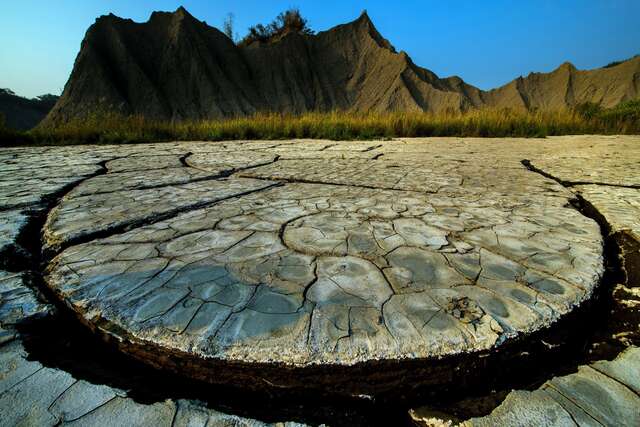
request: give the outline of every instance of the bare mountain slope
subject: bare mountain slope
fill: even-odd
[[[586,101],[602,102],[606,107],[638,96],[640,59],[626,62],[612,68],[580,72],[568,64],[549,74],[532,74],[487,93],[465,83],[458,77],[440,78],[430,71],[415,65],[405,52],[398,53],[378,32],[365,12],[355,21],[312,36],[290,33],[274,43],[255,42],[245,47],[238,47],[220,31],[194,18],[182,7],[172,13],[154,12],[147,23],[137,23],[111,15],[98,18],[87,32],[69,80],[59,101],[45,120],[46,124],[56,124],[96,112],[113,111],[124,114],[140,114],[153,119],[171,120],[216,118],[250,114],[260,111],[296,112],[340,110],[362,112],[375,111],[461,111],[484,106],[523,108],[556,108]]]
[[[622,102],[640,97],[640,57],[636,57],[609,68],[601,68],[587,71],[577,70],[571,63],[565,63],[550,73],[532,73],[526,77],[521,77],[500,88],[486,92],[483,98],[487,105],[534,109],[556,109],[567,107],[586,102],[598,103],[604,107],[612,107]]]

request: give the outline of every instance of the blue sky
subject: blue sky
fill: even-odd
[[[111,12],[138,21],[146,21],[153,10],[174,10],[182,4],[197,18],[219,28],[227,12],[235,13],[237,30],[242,36],[249,25],[268,22],[281,11],[292,6],[299,7],[315,30],[320,31],[356,18],[365,8],[378,29],[397,49],[406,51],[418,65],[428,68],[440,76],[458,75],[466,81],[483,89],[493,88],[532,71],[550,71],[565,61],[570,61],[580,69],[593,68],[640,53],[640,0],[511,0],[480,1],[466,0],[450,1],[412,0],[408,1],[270,0],[185,0],[179,1],[113,0],[22,0],[3,2],[0,18],[0,87],[7,87],[21,95],[30,97],[49,92],[59,95],[68,77],[85,32],[97,16]]]

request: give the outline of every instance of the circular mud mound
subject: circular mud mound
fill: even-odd
[[[121,348],[145,361],[214,382],[236,382],[249,387],[262,385],[316,387],[347,383],[353,392],[374,390],[413,363],[425,367],[444,358],[467,358],[546,328],[590,297],[602,275],[602,238],[597,224],[569,206],[570,193],[554,182],[528,171],[515,160],[502,169],[451,161],[371,162],[366,170],[356,160],[333,160],[330,167],[315,160],[278,160],[224,178],[191,182],[174,189],[111,191],[104,186],[126,187],[127,175],[111,173],[85,181],[84,186],[100,178],[102,192],[73,190],[50,214],[45,233],[47,246],[63,249],[48,267],[47,285],[91,327],[118,342]],[[171,169],[157,179],[171,180]],[[366,372],[379,375],[374,381]]]

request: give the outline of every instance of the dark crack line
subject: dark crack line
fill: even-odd
[[[117,399],[122,399],[122,397],[117,395],[118,394],[113,394],[115,395],[104,402],[91,409],[85,413],[75,418],[71,419],[65,419],[64,418],[63,423],[69,423],[80,420],[83,418],[96,412],[102,408],[108,405],[112,402]]]
[[[608,378],[616,383],[620,385],[634,395],[640,398],[640,393],[634,390],[629,386],[620,380],[612,376],[592,365],[587,366],[593,370],[602,375]]]
[[[522,266],[529,270],[530,270],[543,276],[550,276],[570,285],[583,293],[587,293],[588,289],[583,288],[577,283],[571,282],[567,279],[557,275],[556,272],[547,271],[542,269],[541,266],[532,266],[524,262],[527,262],[527,258],[520,260],[512,258],[502,250],[502,246],[494,248],[485,246],[480,243],[473,241],[468,241],[463,237],[459,237],[460,240],[474,246],[480,250],[484,250],[492,254],[497,255],[509,261]],[[478,274],[475,280],[477,282],[482,272],[482,267],[481,270]],[[398,249],[397,247],[390,253]]]
[[[301,219],[313,216],[318,214],[317,210],[316,212],[305,212],[304,214],[298,215],[285,221],[279,228],[278,233],[278,237],[282,245],[287,248],[291,249],[286,243],[284,238],[284,234],[288,226],[297,221]]]
[[[94,240],[107,238],[115,235],[124,233],[133,229],[154,224],[174,218],[180,214],[196,210],[213,206],[225,201],[241,197],[258,192],[265,191],[283,185],[279,183],[275,183],[270,185],[253,190],[246,191],[211,201],[199,202],[169,210],[164,212],[138,219],[125,221],[119,224],[107,227],[98,231],[90,232],[81,235],[67,240],[60,244],[52,246],[47,250],[47,257],[52,257],[57,254],[72,246],[90,242]]]
[[[186,299],[191,297],[191,291],[190,291],[176,301],[167,308],[160,313],[151,316],[143,320],[139,320],[139,323],[142,324],[160,318],[164,316],[180,304],[184,302]],[[144,297],[149,294],[148,293],[141,295],[140,299]],[[199,300],[204,302],[204,301],[194,297],[194,298]],[[166,284],[161,285],[164,287]]]
[[[27,164],[19,164],[13,163],[9,164],[4,162],[0,162],[0,169],[3,166],[16,166],[18,167],[13,167],[2,170],[2,172],[9,172],[30,171],[50,170],[52,167],[51,165],[36,166],[32,166]],[[52,168],[61,169],[68,168],[70,169],[77,166],[94,166],[98,163],[89,161],[91,162],[85,163],[74,163],[71,165],[66,165],[54,166]],[[117,158],[123,158],[122,156]],[[115,160],[111,159],[107,161]]]
[[[144,280],[139,284],[130,289],[119,298],[123,299],[128,298],[135,293],[140,289],[153,282],[156,278],[160,277],[167,271],[173,274],[160,286],[165,286],[169,282],[179,273],[179,270],[173,270],[168,268],[172,264],[172,260],[165,260],[166,262],[164,266],[152,275]],[[100,292],[94,300],[99,301],[102,294],[109,286],[118,282],[110,281]],[[130,269],[134,268],[137,264],[135,261],[131,266],[127,267],[127,268],[123,274],[127,274]],[[142,298],[152,291],[148,291],[138,296],[138,298]]]
[[[640,185],[630,185],[614,184],[596,181],[592,182],[582,181],[568,181],[570,182],[565,182],[565,186],[569,187],[585,185],[591,185],[602,186],[622,188],[633,189],[640,189]]]
[[[166,187],[179,186],[206,181],[213,181],[229,177],[225,174],[211,174],[213,175],[187,179],[183,181],[175,181],[158,184],[134,186],[127,188],[119,188],[115,190],[100,191],[100,190],[94,192],[82,193],[74,197],[89,197],[99,195],[118,193],[125,193],[131,191],[138,191],[163,188]],[[106,176],[112,176],[116,174],[107,174]]]
[[[600,425],[605,425],[597,419],[597,418],[584,408],[576,402],[576,401],[565,394],[552,383],[550,381],[547,385],[557,393],[580,410],[586,415],[593,419],[594,421]]]
[[[580,425],[575,418],[567,408],[561,403],[555,399],[554,400],[553,394],[544,389],[542,391],[551,399],[558,404],[563,411],[568,415],[575,426],[580,427]]]
[[[224,178],[229,177],[235,174],[239,174],[242,178],[241,172],[273,164],[280,160],[280,155],[275,155],[274,159],[272,160],[247,166],[239,167],[233,167],[229,169],[221,171],[218,175],[216,179]],[[190,165],[187,165],[194,169],[203,171],[207,172],[205,169]]]
[[[314,268],[314,277],[305,287],[302,293],[302,302],[300,306],[295,312],[300,312],[304,307],[307,301],[309,301],[312,305],[308,322],[307,335],[306,339],[306,343],[308,346],[311,339],[313,322],[313,318],[316,307],[316,302],[308,300],[308,294],[309,290],[317,283],[318,279],[318,257],[313,261],[315,263]]]
[[[525,159],[520,162],[529,170],[535,172],[545,177],[553,180],[565,187],[570,187],[584,185],[590,185],[603,186],[623,188],[634,189],[640,189],[640,184],[615,184],[603,182],[595,181],[570,181],[564,180],[549,173],[533,165],[531,161],[527,159]]]
[[[365,149],[360,151],[361,152],[367,152],[371,151],[375,149],[381,148],[384,145],[382,144],[377,144],[379,145],[371,146]]]
[[[57,206],[62,198],[86,181],[92,178],[109,173],[105,164],[120,157],[110,159],[104,160],[98,163],[99,169],[92,174],[83,176],[52,193],[42,196],[38,204],[38,208],[21,212],[26,216],[26,220],[17,235],[13,243],[0,252],[0,268],[15,273],[31,271],[39,268],[42,261],[42,243],[41,239],[43,228],[40,223],[44,223],[49,212]]]
[[[597,209],[590,201],[581,195],[574,193],[574,197],[566,207],[575,209],[584,216],[593,220],[599,225],[603,241],[603,255],[604,271],[597,288],[601,295],[607,295],[611,300],[610,314],[603,319],[607,322],[606,330],[594,334],[597,342],[612,346],[612,350],[606,352],[607,356],[599,358],[613,359],[623,350],[616,341],[612,334],[619,332],[621,327],[616,325],[616,319],[624,319],[628,316],[637,316],[637,309],[627,307],[620,312],[613,308],[619,305],[613,285],[621,284],[627,287],[630,281],[627,264],[631,263],[632,269],[635,273],[635,263],[631,260],[632,256],[626,252],[622,236],[626,236],[624,232],[615,231],[604,214]],[[551,174],[537,168],[527,160],[522,160],[522,164],[528,169],[560,184],[570,189],[567,183]],[[636,239],[630,239],[637,244]]]
[[[234,315],[239,313],[245,310],[250,310],[249,306],[250,307],[254,300],[258,292],[258,287],[261,285],[256,285],[252,291],[251,296],[244,302],[235,306],[229,312],[223,321],[219,325],[216,329],[212,336],[216,340],[220,332]]]
[[[184,334],[187,329],[188,329],[195,319],[202,308],[206,303],[204,302],[203,301],[193,313],[191,316],[189,320],[181,330],[177,330],[179,328],[176,328],[176,334],[180,335]]]
[[[179,160],[182,165],[187,168],[191,168],[191,165],[188,164],[187,159],[195,153],[191,152],[188,152],[183,155],[179,157]]]
[[[174,409],[171,422],[170,427],[174,427],[175,426],[178,413],[180,411],[179,404],[177,401],[174,406]],[[208,417],[203,427],[207,427],[208,421],[209,423],[209,419]]]
[[[394,191],[410,193],[425,194],[435,194],[438,192],[426,190],[422,191],[398,188],[386,187],[358,184],[351,184],[330,182],[319,180],[309,180],[298,178],[288,178],[264,175],[266,176],[246,174],[248,175],[240,174],[239,177],[251,178],[259,180],[272,181],[276,181],[284,183],[290,183],[294,184],[297,183],[310,184],[334,186],[340,187],[359,188],[371,190],[385,191]]]
[[[41,372],[45,369],[49,369],[44,366],[41,365],[38,369],[13,384],[8,388],[1,393],[0,392],[0,396],[5,394],[9,392],[15,388],[31,378]]]
[[[79,195],[78,197],[83,197],[132,191],[155,189],[173,186],[190,184],[199,182],[220,180],[229,177],[237,172],[269,165],[279,160],[279,155],[272,161],[240,168],[233,168],[216,173],[200,168],[192,166],[187,163],[187,158],[193,154],[190,152],[180,158],[181,163],[187,168],[206,173],[210,173],[211,175],[196,178],[192,178],[182,181],[176,181],[152,185],[146,185],[136,186],[125,189],[121,189],[105,191],[98,191]],[[110,176],[129,172],[146,172],[144,171],[124,171],[120,172],[107,174],[106,176]],[[172,169],[169,167],[166,168],[156,169],[150,169],[153,170]]]
[[[52,407],[69,391],[72,387],[79,383],[79,380],[74,378],[74,381],[66,388],[54,399],[53,400],[47,408],[47,411],[51,412]]]

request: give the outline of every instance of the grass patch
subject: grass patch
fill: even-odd
[[[640,100],[627,102],[611,109],[604,109],[595,104],[584,104],[572,110],[524,112],[507,109],[492,109],[474,110],[463,113],[375,113],[363,114],[338,112],[324,113],[309,113],[298,115],[263,113],[252,116],[214,120],[171,122],[154,121],[138,116],[120,116],[113,114],[94,115],[81,120],[76,120],[54,127],[39,127],[27,132],[12,131],[4,127],[0,128],[0,145],[47,144],[122,143],[153,142],[175,140],[193,140],[276,139],[309,138],[339,140],[374,139],[398,137],[422,137],[445,136],[468,137],[541,137],[553,135],[582,134],[640,134]]]

